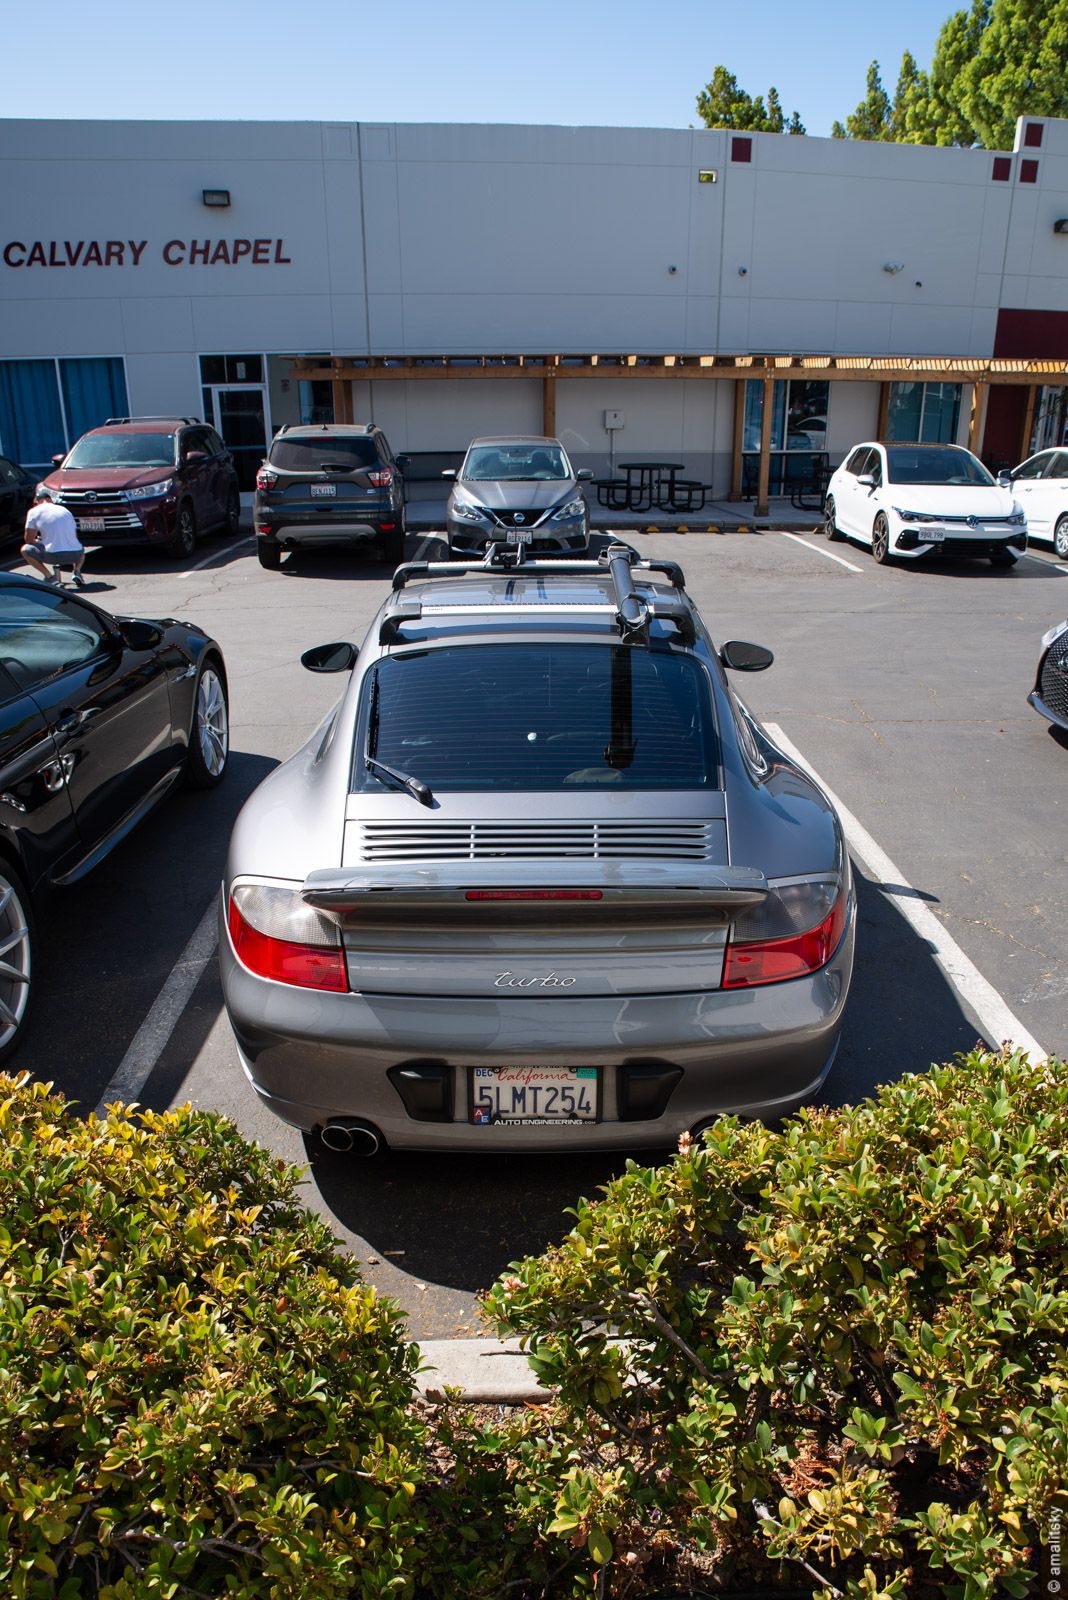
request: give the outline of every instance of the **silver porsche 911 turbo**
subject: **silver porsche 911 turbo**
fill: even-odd
[[[662,1146],[728,1112],[775,1118],[817,1094],[835,1056],[853,963],[856,900],[838,816],[821,790],[771,742],[730,686],[725,669],[757,670],[771,664],[770,651],[735,640],[716,647],[686,592],[682,570],[615,545],[596,560],[531,560],[500,545],[476,562],[402,566],[365,642],[320,645],[301,658],[311,670],[349,674],[341,700],[302,750],[263,781],[236,821],[222,894],[220,943],[224,994],[242,1065],[257,1095],[281,1117],[337,1149],[424,1148],[495,1152]]]

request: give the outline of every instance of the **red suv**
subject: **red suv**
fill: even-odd
[[[112,419],[83,435],[68,454],[52,457],[57,470],[43,481],[53,501],[66,507],[75,517],[82,543],[105,546],[139,544],[162,547],[175,558],[188,559],[200,534],[223,528],[233,537],[239,531],[240,499],[234,461],[214,430],[193,418],[144,417]]]

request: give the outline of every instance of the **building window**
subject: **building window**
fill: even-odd
[[[787,482],[803,467],[812,465],[812,456],[825,453],[829,382],[825,380],[791,380],[774,383],[770,441],[771,459],[769,485],[770,493],[781,493]],[[746,488],[755,487],[760,448],[764,384],[759,380],[747,380],[743,436],[743,477]]]
[[[752,138],[740,136],[733,136],[731,140],[731,160],[738,163],[751,163]]]
[[[205,385],[240,384],[251,383],[258,384],[263,382],[263,358],[260,353],[230,355],[205,355],[200,357],[201,382]]]
[[[105,422],[111,416],[127,414],[128,402],[123,361],[120,357],[0,360],[0,452],[32,471],[46,473],[52,469],[52,455],[68,450],[84,432]]]
[[[1020,163],[1019,181],[1022,183],[1033,184],[1037,182],[1038,169],[1039,163],[1034,159],[1023,159]]]
[[[1012,167],[1011,158],[1004,156],[993,157],[992,172],[993,181],[1009,181]]]
[[[901,382],[891,384],[887,420],[886,441],[905,443],[953,443],[956,439],[960,408],[961,386],[956,384]]]
[[[1043,135],[1043,125],[1039,123],[1026,123],[1024,137],[1024,145],[1029,148],[1037,148],[1041,147]]]

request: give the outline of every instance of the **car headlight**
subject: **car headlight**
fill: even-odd
[[[130,500],[141,500],[156,497],[161,497],[170,492],[173,487],[173,479],[163,480],[163,481],[142,486],[133,487],[125,491],[125,499]]]
[[[487,513],[473,502],[456,499],[453,504],[452,509],[453,515],[462,520],[467,520],[477,522],[483,522],[487,520]]]
[[[573,520],[582,516],[585,509],[584,500],[577,498],[568,502],[556,510],[551,516],[550,521],[558,521]]]
[[[1008,516],[1006,520],[1010,524],[1019,526],[1025,523],[1025,514],[1021,511],[1015,511]]]
[[[925,523],[937,520],[927,514],[915,512],[894,506],[892,509],[897,517],[902,521],[908,523]]]

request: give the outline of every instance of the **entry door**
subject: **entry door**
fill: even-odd
[[[238,476],[239,487],[243,497],[252,497],[257,471],[267,453],[269,409],[266,385],[213,386],[214,426],[233,457]]]

